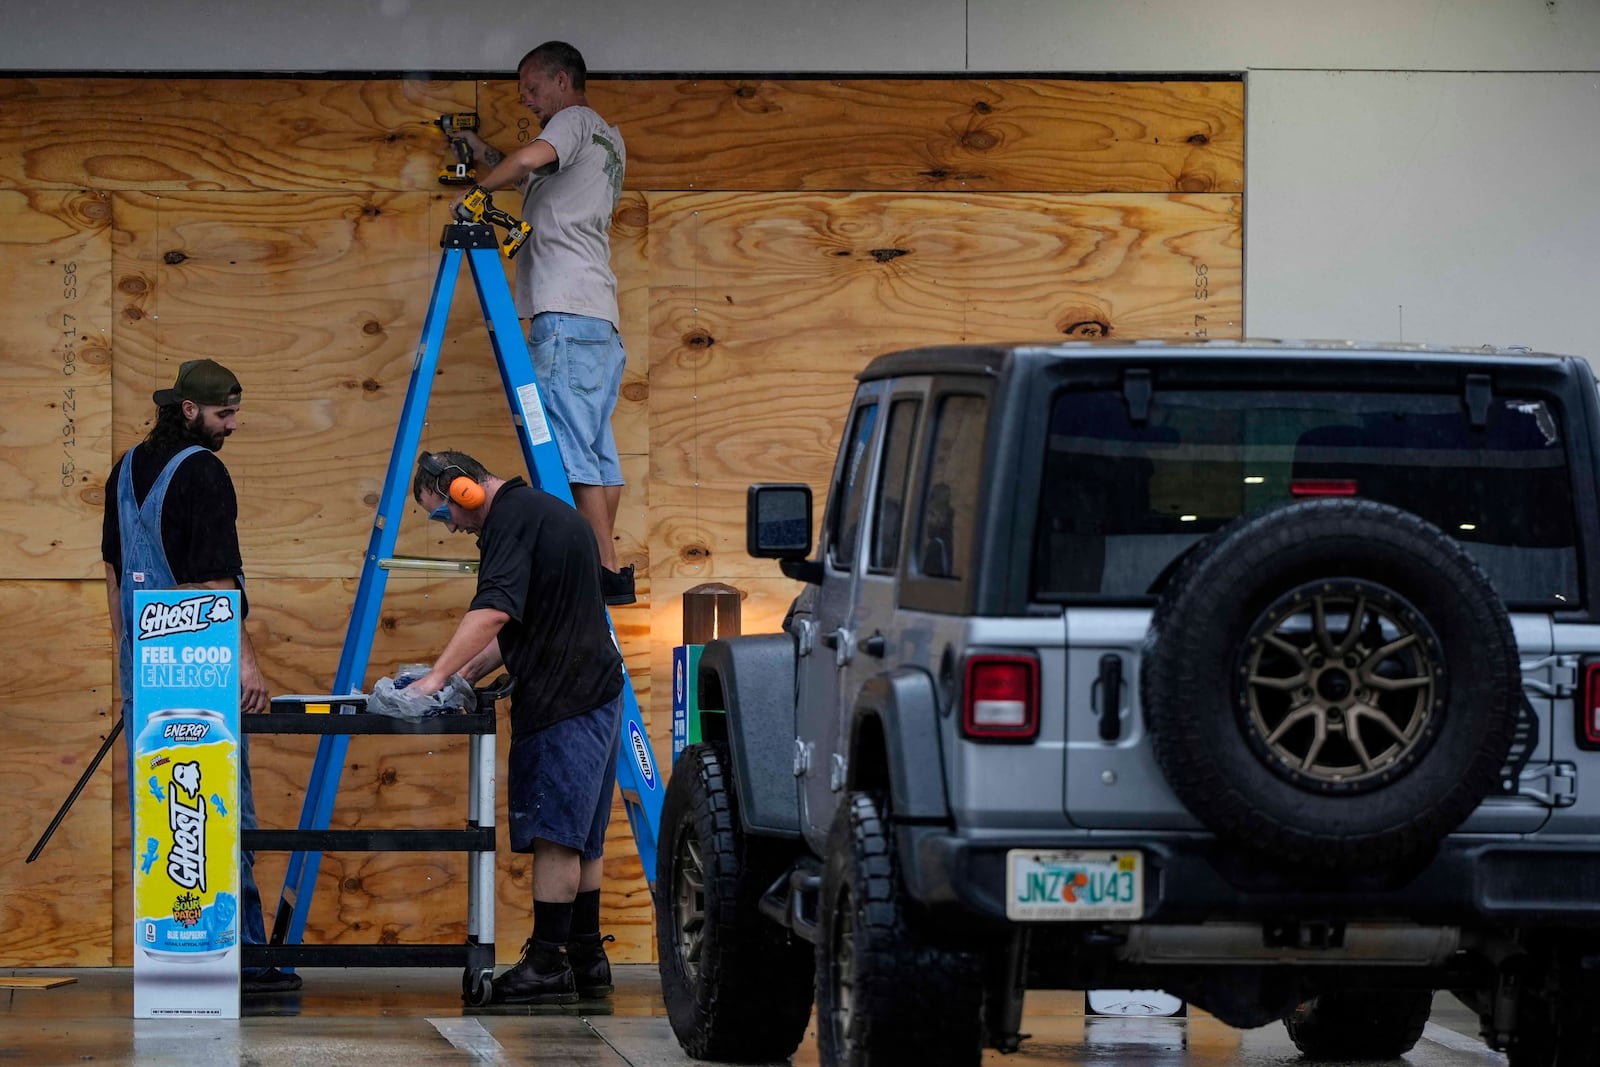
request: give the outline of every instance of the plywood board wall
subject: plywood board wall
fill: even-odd
[[[594,79],[590,101],[624,131],[630,163],[612,234],[628,367],[614,424],[628,482],[617,531],[619,556],[638,568],[641,603],[612,614],[661,763],[669,753],[668,715],[650,712],[650,681],[680,638],[682,592],[713,578],[741,588],[747,632],[775,627],[797,587],[740,551],[743,486],[754,480],[807,480],[824,490],[854,373],[876,353],[917,343],[1085,337],[1238,336],[1244,114],[1239,82],[1012,79]],[[100,581],[101,486],[112,459],[143,436],[155,414],[149,393],[168,384],[181,360],[210,355],[235,369],[245,386],[240,429],[222,452],[237,485],[254,638],[273,692],[312,692],[330,686],[436,270],[438,235],[455,194],[434,181],[446,151],[432,117],[478,107],[486,139],[505,148],[537,134],[510,81],[0,79],[0,284],[19,296],[0,310],[0,441],[0,605],[10,620],[59,594],[74,605],[58,622],[13,626],[11,652],[27,662],[73,661],[36,700],[0,697],[0,741],[18,756],[0,766],[6,788],[63,792],[106,728],[112,666]],[[0,898],[57,891],[70,858],[74,914],[0,925],[0,966],[127,961],[127,827],[120,764],[99,774],[46,868],[0,871]],[[308,941],[458,941],[465,927],[464,868],[457,856],[327,856],[310,913]],[[369,739],[352,745],[334,818],[336,826],[449,825],[466,811],[464,744]],[[520,458],[469,278],[458,280],[423,446],[465,448],[502,474],[520,471]],[[470,599],[471,582],[391,578],[367,680],[438,651]],[[620,806],[614,812],[602,906],[621,961],[653,959],[649,894]],[[296,825],[313,742],[258,737],[252,759],[263,826]],[[529,922],[529,861],[502,852],[496,877],[501,956],[513,959]],[[471,557],[472,543],[429,526],[413,507],[402,521],[401,552]],[[43,756],[19,742],[46,710],[68,723]],[[281,880],[282,855],[257,861],[270,908]]]

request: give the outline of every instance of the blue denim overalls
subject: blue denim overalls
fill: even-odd
[[[205,451],[201,446],[190,446],[177,453],[161,472],[140,507],[135,504],[132,475],[133,449],[124,455],[117,488],[117,501],[122,567],[120,586],[121,641],[118,653],[120,691],[128,762],[127,784],[130,818],[133,810],[135,777],[132,761],[134,732],[129,719],[132,710],[133,668],[132,634],[135,624],[134,592],[175,588],[175,580],[164,550],[161,528],[162,509],[168,488],[179,466],[191,455]],[[264,923],[260,894],[253,875],[253,852],[243,852],[241,868],[240,936],[243,944],[265,943]],[[257,827],[246,738],[241,730],[239,739],[240,829],[249,831]],[[140,852],[137,841],[132,848],[135,856]],[[241,574],[237,578],[242,592],[244,580]]]

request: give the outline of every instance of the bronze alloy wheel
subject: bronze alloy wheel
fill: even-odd
[[[673,912],[680,958],[691,982],[698,980],[705,925],[705,874],[698,841],[691,831],[680,836],[676,853]]]
[[[1388,781],[1415,761],[1436,733],[1436,712],[1442,705],[1443,672],[1436,637],[1424,618],[1402,596],[1376,582],[1347,579],[1310,583],[1279,598],[1259,616],[1245,641],[1239,704],[1246,733],[1254,746],[1270,754],[1277,770],[1298,784],[1322,791],[1354,791]]]
[[[849,890],[842,890],[837,905],[831,949],[831,966],[833,981],[833,1001],[834,1009],[832,1022],[837,1036],[837,1045],[842,1048],[848,1041],[852,1026],[855,982],[854,919],[855,902]]]

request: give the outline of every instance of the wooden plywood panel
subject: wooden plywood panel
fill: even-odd
[[[388,461],[435,270],[428,194],[128,193],[115,198],[120,243],[115,261],[117,442],[120,451],[140,439],[155,419],[150,392],[169,385],[183,359],[215,357],[237,373],[244,388],[239,429],[222,452],[239,491],[241,544],[249,577],[357,574]]]
[[[9,400],[0,414],[0,511],[27,515],[26,521],[6,522],[0,537],[0,578],[88,578],[101,574],[99,543],[103,484],[110,466],[112,394],[109,308],[111,268],[111,206],[106,196],[89,191],[0,191],[0,290],[8,295],[0,310],[0,379]]]
[[[0,967],[102,966],[111,964],[112,837],[111,832],[112,769],[103,762],[46,848],[33,865],[22,862],[112,726],[109,637],[103,581],[10,581],[0,585],[0,642],[11,662],[28,667],[10,672],[0,704],[0,792],[11,800],[12,816],[0,821],[0,849],[8,858],[0,872]]]
[[[743,551],[744,491],[750,482],[801,480],[825,489],[856,371],[876,354],[903,347],[944,342],[1046,340],[1063,337],[1182,338],[1206,329],[1208,336],[1238,336],[1241,264],[1239,200],[1232,196],[898,196],[883,194],[660,195],[651,197],[652,361],[651,558],[656,577],[729,578],[773,573]]]
[[[1243,84],[1239,81],[1121,81],[933,78],[926,79],[730,80],[592,80],[587,90],[591,106],[622,131],[628,151],[626,188],[641,190],[830,190],[1120,192],[1239,192],[1243,190]],[[506,149],[537,134],[537,125],[517,100],[514,81],[485,81],[480,97],[486,139]]]
[[[0,81],[0,188],[73,188],[86,185],[105,190],[432,190],[447,148],[441,132],[430,124],[440,113],[473,110],[473,82],[323,80],[305,79],[37,78]]]

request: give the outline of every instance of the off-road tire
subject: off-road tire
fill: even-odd
[[[983,1045],[981,963],[973,953],[938,945],[907,916],[884,804],[870,793],[853,793],[840,805],[830,832],[823,883],[816,960],[818,1046],[821,1062],[847,1067],[881,1067],[892,1064],[940,1064],[956,1067],[980,1063]]]
[[[1378,502],[1340,499],[1298,503],[1235,521],[1198,547],[1159,598],[1142,657],[1141,696],[1153,754],[1174,793],[1197,818],[1220,837],[1292,865],[1325,869],[1384,866],[1424,855],[1463,821],[1494,788],[1511,746],[1521,695],[1517,647],[1504,606],[1483,571],[1459,544],[1416,515]],[[1307,704],[1328,722],[1374,723],[1370,705],[1395,698],[1389,686],[1422,687],[1411,734],[1394,746],[1393,762],[1343,778],[1338,767],[1324,768],[1310,754],[1303,768],[1273,749],[1274,736],[1261,726],[1260,709],[1273,689],[1257,675],[1263,648],[1290,631],[1296,618],[1341,602],[1348,603],[1343,636],[1328,626],[1305,640],[1303,678],[1322,679],[1331,671],[1321,653],[1338,649],[1352,665],[1343,683],[1355,689],[1327,698],[1362,704],[1360,709],[1330,705],[1307,683]],[[1410,635],[1411,644],[1394,658],[1411,657],[1416,677],[1376,677],[1395,668],[1364,635],[1381,629]]]
[[[1420,1039],[1431,1013],[1432,991],[1400,990],[1351,990],[1324,993],[1302,1004],[1283,1020],[1289,1036],[1304,1056],[1312,1060],[1369,1060],[1398,1058],[1411,1050]]]
[[[1540,996],[1527,995],[1519,999],[1517,1011],[1517,1030],[1507,1050],[1508,1067],[1591,1067],[1600,1062],[1600,1018],[1595,1014],[1596,982],[1571,978],[1571,987],[1564,992]]]
[[[657,929],[662,990],[671,1026],[684,1050],[693,1058],[733,1062],[767,1062],[788,1059],[802,1040],[811,1013],[813,965],[811,947],[759,913],[759,898],[793,858],[780,844],[750,837],[741,829],[726,751],[718,745],[690,745],[677,760],[664,797],[657,865]],[[682,893],[688,893],[698,911],[698,959],[685,959]],[[698,872],[690,870],[683,861],[688,849],[697,860]]]

